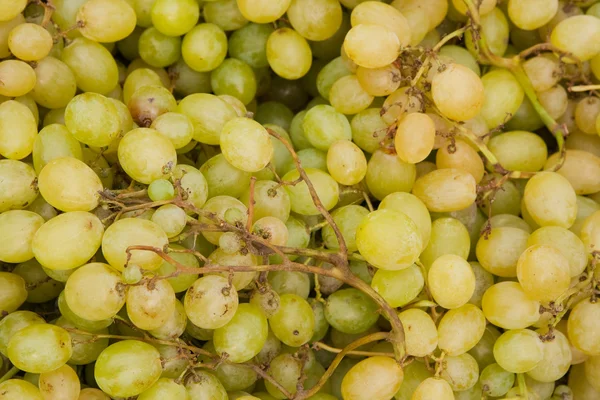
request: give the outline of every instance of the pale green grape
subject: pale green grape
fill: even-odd
[[[548,113],[552,118],[557,119],[561,117],[566,111],[568,107],[568,102],[567,91],[562,85],[557,85],[549,89],[538,93],[538,99],[541,105],[545,108]]]
[[[328,172],[327,163],[327,153],[323,151],[312,148],[306,148],[298,151],[297,154],[298,158],[303,168],[311,168],[318,169],[323,171]],[[295,171],[296,169],[296,164],[294,160],[290,159],[284,166],[282,170],[286,172]]]
[[[128,74],[123,85],[123,99],[125,103],[128,103],[132,95],[139,89],[145,86],[158,86],[162,85],[161,79],[156,72],[149,68],[138,68]]]
[[[421,382],[434,375],[426,368],[425,364],[419,361],[417,361],[408,365],[403,368],[404,378],[399,390],[394,397],[397,400],[410,400],[415,390]]]
[[[268,333],[268,324],[267,320],[258,307],[250,304],[240,304],[233,318],[225,325],[219,328],[215,329],[213,341],[216,350],[218,354],[225,353],[229,355],[228,359],[233,362],[239,363],[244,362],[249,360],[258,354],[266,341]]]
[[[344,41],[343,48],[350,59],[358,65],[367,68],[381,68],[391,63],[397,58],[400,53],[402,43],[397,34],[385,26],[372,23],[375,21],[368,21],[369,23],[355,25],[347,34]],[[410,33],[402,39],[407,43],[410,39]]]
[[[530,171],[533,172],[541,170],[546,162],[547,156],[547,150],[546,145],[540,137],[530,132],[522,131],[511,131],[493,137],[488,144],[489,149],[493,152],[502,166],[510,170]]]
[[[600,225],[598,221],[600,221],[600,212],[596,211],[585,219],[581,229],[580,237],[585,246],[588,252],[593,252],[599,246],[600,240],[600,229],[598,228]]]
[[[141,34],[139,41],[139,48],[140,58],[149,65],[156,68],[163,68],[175,63],[181,56],[182,48],[181,46],[182,42],[180,37],[173,37],[165,35],[157,29],[153,27],[150,27]]]
[[[513,131],[535,131],[544,126],[543,122],[535,110],[530,100],[525,97],[519,108],[510,120],[505,125],[506,130]]]
[[[189,319],[197,326],[204,329],[214,329],[222,327],[230,321],[234,316],[238,307],[238,299],[237,292],[228,283],[226,278],[220,276],[210,275],[198,279],[194,283],[188,290],[185,297],[184,305],[186,313]]]
[[[136,396],[148,389],[159,379],[162,371],[160,353],[150,344],[135,340],[124,340],[108,346],[99,356],[94,369],[94,375],[96,382],[102,391],[114,397],[125,397]]]
[[[596,125],[597,117],[600,112],[600,101],[594,97],[586,97],[579,101],[575,109],[575,121],[576,127],[584,133],[589,134],[593,134],[597,133]]]
[[[79,333],[69,332],[72,340],[72,345],[73,351],[68,363],[71,365],[85,365],[95,361],[103,350],[109,345],[109,338],[98,338],[94,341],[89,340],[90,336]],[[54,322],[55,325],[65,329],[82,329],[63,316]],[[99,334],[108,334],[108,328],[102,328],[92,331]]]
[[[413,164],[425,160],[434,147],[436,131],[434,122],[428,115],[421,113],[411,113],[399,119],[396,132],[394,139],[394,147],[399,158],[404,162]]]
[[[238,200],[230,196],[217,196],[209,199],[204,206],[203,210],[210,213],[214,213],[217,218],[224,219],[226,211],[233,209],[237,209],[245,217],[247,210],[246,206]],[[219,232],[209,232],[205,231],[201,234],[211,243],[217,245],[222,234]],[[200,222],[205,223],[214,224],[214,222],[204,217],[199,217]]]
[[[441,319],[438,326],[438,347],[449,355],[456,356],[465,353],[475,347],[483,336],[486,328],[486,319],[482,311],[477,307],[471,304],[466,304],[461,307],[448,311]]]
[[[24,371],[34,373],[42,373],[52,371],[64,365],[70,359],[72,352],[71,338],[66,330],[56,326],[48,324],[32,324],[16,332],[9,341],[7,349],[7,355],[14,366]]]
[[[236,113],[233,107],[223,100],[211,94],[198,93],[187,96],[179,103],[177,111],[187,116],[192,122],[194,126],[194,140],[203,143],[214,145],[219,144],[221,132],[226,122],[236,117]]]
[[[53,45],[52,37],[48,31],[41,26],[33,23],[26,23],[18,26],[11,30],[8,39],[8,47],[12,54],[23,61],[34,61],[41,60],[49,54]]]
[[[175,168],[174,175],[179,181],[180,186],[187,194],[187,201],[196,208],[200,208],[205,204],[209,194],[209,185],[202,172],[191,166],[180,164]]]
[[[80,37],[76,39],[63,49],[61,60],[70,68],[74,75],[78,88],[86,92],[93,92],[104,94],[109,92],[114,89],[118,82],[118,70],[117,65],[109,51],[100,44],[89,39]]]
[[[289,234],[284,222],[275,217],[268,216],[260,219],[255,222],[252,227],[252,232],[266,241],[274,245],[280,246],[284,246],[287,242]]]
[[[159,268],[162,263],[162,258],[153,252],[141,250],[134,250],[130,251],[131,257],[128,257],[127,250],[129,246],[142,245],[154,247],[161,249],[168,244],[168,238],[164,231],[155,223],[151,221],[135,218],[125,218],[117,221],[107,228],[102,239],[102,251],[104,256],[110,265],[118,271],[122,271],[127,264],[135,264],[146,270],[154,270]]]
[[[73,98],[66,107],[65,114],[65,123],[67,128],[77,140],[85,144],[98,147],[107,146],[119,136],[119,115],[117,109],[109,99],[97,93],[83,93]]]
[[[204,72],[213,70],[221,64],[227,54],[227,38],[223,30],[216,25],[208,23],[203,23],[197,25],[186,34],[182,42],[181,51],[182,56],[186,64],[192,69],[199,72]]]
[[[274,358],[269,365],[268,373],[282,386],[291,394],[295,394],[297,390],[297,384],[302,374],[302,364],[300,360],[296,358],[291,354],[283,353]],[[265,385],[268,392],[276,399],[286,399],[285,395],[270,382],[266,380]]]
[[[483,335],[479,341],[469,352],[477,361],[481,370],[488,366],[495,363],[495,360],[493,354],[493,346],[498,337],[502,334],[493,324],[489,324],[485,327]]]
[[[104,230],[102,223],[96,216],[90,213],[81,211],[75,211],[62,214],[45,223],[36,233],[33,239],[32,246],[33,254],[43,267],[53,270],[66,270],[78,267],[86,263],[96,252],[100,247]]]
[[[500,336],[494,345],[494,356],[497,362],[501,367],[510,372],[519,373],[527,372],[535,368],[543,358],[543,350],[542,343],[537,334],[533,331],[526,329],[517,329],[507,331]]]
[[[30,261],[17,265],[12,272],[20,276],[24,279],[28,291],[27,302],[35,304],[46,302],[57,298],[64,286],[61,282],[56,281],[50,278],[44,271],[40,264],[35,260],[30,260]]]
[[[177,162],[177,156],[172,142],[153,129],[147,128],[139,128],[133,130],[126,134],[120,142],[118,148],[118,155],[120,164],[127,174],[137,181],[148,184],[157,179],[168,177],[169,172],[173,170]]]
[[[538,301],[530,299],[518,282],[504,281],[506,282],[500,282],[490,287],[485,293],[482,299],[482,308],[486,318],[496,326],[506,329],[521,329],[529,326],[537,322],[540,317],[539,311],[540,305]]]
[[[556,0],[547,1],[533,0],[520,1],[510,0],[508,4],[508,14],[512,22],[520,28],[526,30],[532,30],[540,28],[550,22],[558,10],[560,1]]]
[[[225,252],[224,249],[218,248],[209,255],[208,259],[211,264],[216,265],[229,266],[233,267],[240,266],[252,266],[259,265],[258,258],[251,253],[236,251],[238,252],[229,253]],[[224,271],[213,273],[228,279],[231,277],[231,283],[234,285],[236,290],[241,290],[246,288],[256,277],[256,272],[250,271],[242,272],[242,271],[230,273]],[[219,239],[223,238],[224,234]]]
[[[553,333],[554,337],[552,340],[542,342],[543,357],[536,367],[527,373],[529,377],[541,382],[551,383],[563,377],[567,372],[571,365],[572,357],[569,341],[565,335],[556,329]],[[547,334],[547,328],[543,328],[535,331],[541,335]]]
[[[81,160],[83,159],[81,144],[75,139],[64,125],[56,124],[52,124],[43,128],[36,137],[33,147],[33,164],[38,174],[46,164],[53,159],[63,157],[72,157]]]
[[[438,169],[453,168],[465,171],[471,174],[477,183],[481,181],[484,175],[484,164],[476,150],[472,148],[467,141],[459,140],[455,140],[453,143],[447,142],[440,148],[436,154],[436,165]]]
[[[191,400],[209,399],[220,400],[228,400],[228,396],[226,391],[220,381],[211,373],[200,370],[196,370],[185,382],[185,386]]]
[[[157,179],[150,183],[148,187],[148,195],[152,201],[169,200],[175,197],[174,187],[170,181],[163,179]]]
[[[255,172],[264,168],[269,162],[273,153],[273,147],[268,133],[265,128],[253,120],[246,118],[234,118],[225,124],[221,133],[221,147],[224,155],[228,162],[238,169],[249,172]]]
[[[497,192],[493,202],[491,202],[491,217],[502,214],[511,214],[516,216],[521,213],[521,200],[522,195],[514,183],[509,180],[500,185],[502,189]],[[489,199],[486,199],[481,206],[481,210],[486,214],[490,213],[490,203]],[[498,182],[499,177],[495,175],[488,175],[483,178],[481,185],[490,181],[490,179],[494,179]]]
[[[296,0],[291,3],[287,11],[287,15],[293,28],[304,37],[309,40],[316,41],[323,41],[333,36],[341,26],[342,22],[342,8],[338,2],[334,0],[319,1],[311,0]]]
[[[356,234],[356,230],[358,226],[368,214],[368,210],[360,206],[351,205],[347,206],[341,207],[331,213],[333,218],[341,232],[349,252],[353,252],[357,250],[356,242],[355,238]],[[327,224],[322,230],[322,237],[325,244],[328,248],[333,249],[339,248],[339,244],[333,228]]]
[[[347,75],[337,80],[331,87],[329,94],[329,100],[332,106],[339,112],[345,114],[355,114],[368,108],[374,99],[375,98],[363,89],[356,75]]]
[[[482,305],[482,298],[487,289],[494,284],[494,276],[483,268],[478,262],[470,262],[476,280],[475,285],[475,289],[469,301],[469,303],[473,304],[479,307],[483,306]]]
[[[45,322],[43,318],[36,314],[30,311],[16,311],[9,314],[0,321],[0,353],[6,356],[7,354],[7,347],[10,340],[18,331],[28,326],[35,324],[44,324]],[[3,284],[3,289],[9,289],[6,284]],[[16,293],[12,294],[16,296]]]
[[[339,188],[337,182],[328,174],[320,170],[312,168],[306,168],[305,171],[325,209],[330,210],[336,205],[339,199]],[[302,215],[316,215],[320,214],[314,203],[308,188],[305,182],[300,182],[294,186],[289,185],[284,186],[290,197],[292,211]],[[294,181],[300,177],[299,172],[294,170],[289,172],[282,177],[282,180],[290,182]]]
[[[495,275],[503,277],[515,277],[518,258],[528,246],[527,241],[529,237],[529,233],[520,228],[505,226],[501,227],[493,228],[487,238],[483,235],[477,243],[476,248],[477,258],[483,268]]]
[[[31,211],[17,210],[11,210],[0,214],[0,261],[12,263],[18,263],[28,261],[34,257],[32,246],[33,239],[36,232],[44,223],[44,219],[39,215]],[[18,304],[15,308],[14,309],[18,308]]]
[[[255,74],[250,66],[242,61],[232,58],[226,60],[214,70],[211,73],[211,85],[215,94],[220,95],[230,95],[238,99],[244,104],[248,104],[256,95],[257,85]]]
[[[559,250],[547,245],[534,245],[527,248],[520,256],[517,265],[517,276],[522,288],[529,297],[544,303],[553,301],[570,287],[570,272],[569,261]]]
[[[416,224],[407,216],[400,212],[389,209],[384,209],[370,213],[357,228],[356,237],[356,244],[361,254],[370,263],[379,268],[387,270],[399,270],[411,266],[417,259],[422,249],[422,241]]]
[[[13,209],[19,209],[27,207],[35,200],[38,195],[38,191],[35,184],[36,174],[34,170],[30,165],[20,161],[12,160],[0,160],[0,174],[3,178],[0,182],[0,212],[4,212]]]
[[[449,254],[454,254],[464,259],[468,258],[470,246],[470,240],[469,233],[464,225],[458,220],[454,218],[438,218],[429,226],[430,234],[427,245],[423,250],[419,258],[424,265],[428,268],[441,256]]]
[[[200,168],[200,172],[205,176],[208,188],[208,197],[212,198],[216,196],[226,195],[238,197],[246,190],[249,184],[251,175],[247,172],[234,167],[226,160],[224,154],[217,154],[204,163]]]
[[[356,76],[363,89],[369,94],[373,96],[386,96],[398,89],[401,83],[401,72],[395,65],[391,64],[381,68],[370,69],[372,68],[357,67]]]
[[[377,270],[370,285],[393,307],[402,307],[414,300],[424,287],[424,278],[419,268],[415,264],[409,267],[398,271],[390,271],[382,269]]]
[[[600,51],[599,39],[600,37],[600,20],[594,16],[586,15],[579,15],[569,17],[558,23],[551,32],[550,42],[560,50],[568,52],[574,55],[579,61],[586,61],[597,55]],[[573,62],[575,61],[566,57],[567,61]]]
[[[35,119],[32,113],[25,105],[13,100],[9,100],[0,104],[0,155],[8,159],[19,160],[28,156],[33,150],[37,134],[37,128]]]
[[[351,71],[350,71],[341,57],[337,57],[325,65],[319,72],[317,76],[316,83],[317,89],[320,95],[325,99],[329,99],[330,90],[336,81],[345,76],[351,75]]]
[[[126,0],[89,0],[79,8],[76,18],[80,33],[87,38],[99,42],[110,43],[118,41],[125,38],[134,31],[136,23],[136,16],[135,11]]]
[[[159,351],[163,366],[163,370],[160,378],[168,378],[175,379],[179,378],[184,371],[185,371],[189,364],[186,358],[180,355],[190,355],[191,353],[173,346],[156,344],[155,346]],[[193,324],[188,322],[188,326]]]
[[[443,114],[449,118],[460,121],[464,121],[473,118],[478,115],[483,106],[484,100],[484,86],[481,80],[473,71],[466,67],[459,64],[450,64],[446,69],[435,76],[432,81],[432,93],[434,102]]]
[[[450,400],[454,399],[454,395],[452,391],[452,388],[449,383],[445,380],[435,377],[431,377],[433,378],[428,378],[421,382],[413,394],[411,400],[426,400],[430,399],[443,400]]]
[[[254,201],[254,218],[257,220],[269,216],[278,218],[285,223],[288,219],[290,214],[291,200],[286,190],[280,187],[274,181],[260,180],[255,182],[253,197]],[[246,189],[239,199],[248,207],[250,197],[250,190]]]
[[[161,227],[161,228],[166,234],[168,238],[172,238],[178,236],[186,226],[187,218],[185,211],[181,208],[172,204],[167,204],[158,208],[151,218],[151,220]]]
[[[266,55],[269,65],[277,75],[285,79],[291,80],[300,78],[307,74],[312,64],[312,53],[307,41],[298,33],[292,29],[288,28],[281,28],[270,34],[266,44]]]
[[[444,368],[441,374],[441,377],[448,382],[454,391],[462,391],[470,389],[475,386],[479,378],[479,368],[475,359],[470,354],[466,353],[458,356],[449,356],[444,359]]]
[[[8,400],[26,399],[29,400],[43,400],[44,398],[37,387],[33,385],[33,384],[21,379],[10,379],[5,381],[0,384],[0,390],[4,398]]]
[[[377,356],[373,356],[359,362],[348,371],[342,382],[341,389],[343,398],[347,399],[392,398],[395,393],[400,389],[404,376],[403,370],[395,360],[389,357]],[[370,384],[365,386],[365,378]]]
[[[363,153],[360,148],[350,141],[346,140],[340,140],[333,143],[327,151],[327,169],[335,180],[341,184],[348,185],[353,185],[358,183],[365,177],[367,170],[367,161]]]
[[[497,69],[489,72],[481,78],[484,86],[484,91],[485,99],[480,114],[484,119],[489,129],[492,129],[506,122],[507,114],[511,116],[516,113],[524,99],[524,92],[520,85],[512,74],[506,70],[502,69]]]
[[[209,2],[204,4],[203,13],[205,21],[216,25],[225,31],[234,31],[243,27],[249,22],[239,10],[236,0],[223,0],[219,1]]]
[[[429,289],[436,303],[447,309],[455,309],[467,303],[473,294],[475,289],[475,276],[471,268],[470,264],[461,257],[451,254],[446,254],[437,258],[430,266],[427,279]]]
[[[439,54],[450,58],[455,62],[469,68],[479,76],[481,76],[481,69],[474,56],[466,49],[462,47],[455,45],[445,45],[440,49]]]
[[[79,397],[80,389],[80,381],[78,376],[74,369],[68,365],[65,365],[53,371],[40,374],[39,379],[39,388],[41,393],[44,398],[53,397],[53,396],[61,398],[72,399]]]
[[[159,116],[165,113],[174,111],[178,107],[175,99],[169,90],[159,85],[148,85],[137,89],[131,96],[127,104],[131,117],[136,124],[141,127],[150,127],[153,121]]]
[[[500,8],[496,7],[490,12],[481,16],[481,27],[482,33],[486,38],[487,44],[494,55],[501,56],[505,53],[508,47],[509,39],[509,23],[503,12]],[[476,46],[471,32],[467,32],[466,37],[466,46],[475,56],[477,53]]]
[[[247,20],[257,23],[270,23],[280,18],[290,6],[291,0],[237,0],[237,4],[241,12]]]
[[[152,25],[162,33],[169,36],[180,36],[188,32],[196,25],[200,14],[198,1],[190,0],[178,0],[174,1],[164,0],[158,0],[153,2],[151,13]]]
[[[260,288],[252,291],[250,295],[250,303],[259,307],[268,319],[275,314],[279,308],[280,302],[280,297],[278,293],[273,290],[266,288]],[[314,304],[310,303],[313,308],[314,312]],[[269,335],[272,335],[271,330]]]
[[[208,93],[211,91],[210,82],[210,72],[199,72],[191,69],[181,57],[177,62],[169,67],[169,72],[174,76],[171,80],[172,84],[174,87],[174,93],[182,97],[184,97],[194,93]]]
[[[505,395],[513,386],[515,379],[515,374],[504,369],[498,364],[495,363],[485,367],[481,373],[480,379],[484,393],[489,396],[499,397]]]
[[[416,167],[412,164],[402,161],[397,155],[387,153],[385,150],[381,149],[374,152],[368,162],[365,180],[371,194],[378,199],[382,199],[388,195],[395,192],[409,192],[413,187],[416,177]]]
[[[474,202],[476,195],[476,182],[472,175],[465,171],[453,168],[445,168],[433,171],[417,179],[412,189],[413,194],[420,198],[430,211],[439,212],[450,212],[464,209]]]
[[[600,173],[600,158],[587,151],[581,150],[567,150],[565,157],[564,163],[557,172],[568,179],[576,193],[580,195],[591,194],[600,191],[600,185],[594,177]],[[544,168],[546,171],[557,165],[560,156],[558,152],[549,157]]]
[[[6,60],[0,62],[0,78],[4,84],[0,88],[0,95],[10,97],[16,97],[24,95],[30,92],[35,87],[36,77],[34,70],[30,65],[22,61],[16,60]]]
[[[96,321],[87,320],[79,316],[72,311],[67,303],[66,299],[65,290],[59,294],[57,301],[58,308],[64,320],[63,322],[68,323],[79,329],[90,331],[99,331],[106,328],[112,324],[112,315],[108,318]],[[55,324],[62,326],[59,319]],[[76,271],[76,269],[71,271]]]
[[[161,378],[149,388],[144,391],[138,396],[138,400],[161,400],[167,398],[186,400],[190,400],[190,397],[184,386],[178,383],[173,379],[165,378]]]
[[[422,357],[433,352],[438,344],[438,335],[435,324],[429,315],[423,311],[418,309],[408,309],[397,314],[404,328],[407,354],[417,357]]]
[[[577,304],[572,310],[568,320],[568,337],[572,345],[586,354],[591,355],[595,355],[600,354],[600,348],[598,340],[598,333],[597,329],[598,315],[600,315],[600,308],[597,303],[590,302],[589,299],[585,299]]]
[[[377,304],[365,294],[357,289],[351,288],[336,291],[328,297],[325,307],[325,316],[330,325],[336,329],[344,333],[353,334],[362,333],[372,326],[377,320],[379,316],[377,312]]]
[[[274,31],[273,27],[269,24],[262,24],[250,23],[233,32],[229,38],[228,48],[230,56],[241,60],[254,68],[262,68],[269,66],[266,54],[266,43],[270,34]]]
[[[41,216],[47,221],[57,215],[57,211],[50,205],[39,195],[29,206],[27,209],[28,211],[32,211]]]
[[[421,237],[423,250],[427,247],[430,240],[432,229],[431,217],[424,203],[419,198],[409,193],[401,192],[397,192],[388,195],[384,198],[379,205],[379,209],[389,209],[401,212],[411,218],[417,227]],[[424,253],[420,256],[423,257]]]
[[[165,326],[175,311],[175,304],[176,300],[174,291],[170,284],[165,280],[159,280],[155,282],[132,286],[128,290],[126,300],[127,314],[133,324],[143,330],[151,331]]]
[[[565,228],[569,228],[575,220],[577,214],[576,195],[574,190],[567,179],[555,172],[541,172],[530,179],[526,184],[523,198],[525,206],[534,221],[541,226],[560,226]],[[551,198],[547,197],[552,193]]]
[[[310,279],[307,274],[301,272],[291,271],[274,271],[269,274],[268,279],[269,283],[274,291],[280,295],[289,294],[295,294],[307,300],[310,290]]]
[[[69,278],[65,287],[65,299],[69,309],[79,317],[91,321],[101,321],[113,317],[121,309],[125,302],[126,298],[126,292],[120,275],[106,264],[98,263],[90,263],[76,270]]]
[[[581,196],[577,196],[577,208],[578,214],[575,222],[569,229],[570,231],[579,236],[581,229],[586,218],[592,214],[600,209],[600,204],[589,198]]]
[[[309,341],[314,334],[315,320],[312,308],[304,298],[294,294],[282,294],[280,298],[279,306],[277,310],[273,315],[269,317],[269,325],[275,336],[285,344],[294,347],[299,347]]]

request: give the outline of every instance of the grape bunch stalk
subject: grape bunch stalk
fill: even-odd
[[[0,400],[431,400],[531,399],[536,400],[600,400],[600,269],[600,44],[600,1],[585,0],[0,0]]]

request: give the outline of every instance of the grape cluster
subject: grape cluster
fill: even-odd
[[[483,399],[600,400],[600,211],[600,75],[600,0],[0,0],[0,400],[479,400]]]

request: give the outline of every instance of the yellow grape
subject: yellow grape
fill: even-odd
[[[423,357],[433,352],[436,348],[438,344],[438,334],[436,326],[430,315],[419,309],[414,308],[403,311],[398,314],[404,328],[406,348],[407,354],[416,357]]]
[[[276,74],[285,79],[292,80],[301,78],[308,73],[312,64],[312,55],[310,47],[305,38],[291,28],[280,28],[269,35],[266,45],[266,54],[268,62],[270,66]]]
[[[534,245],[525,250],[519,258],[517,265],[517,276],[523,289],[530,298],[546,303],[554,300],[570,287],[570,270],[568,260],[562,255],[560,251],[550,246],[544,245]]]
[[[529,237],[529,233],[519,228],[507,226],[501,227],[493,228],[487,238],[482,237],[477,241],[476,249],[477,259],[481,263],[482,267],[492,274],[503,277],[516,277],[516,267],[518,258],[527,247],[527,241]]]
[[[411,35],[409,23],[402,13],[397,9],[387,4],[373,1],[366,1],[354,8],[351,14],[351,25],[354,27],[363,24],[373,24],[382,26],[395,33],[399,40],[401,46],[406,46],[410,43]]]
[[[342,398],[350,400],[385,399],[392,398],[396,392],[400,389],[404,376],[401,366],[392,357],[374,356],[363,360],[356,364],[347,372],[342,381],[341,386]],[[364,385],[365,379],[369,382],[369,385]]]
[[[448,0],[394,0],[391,4],[402,12],[407,9],[416,8],[423,8],[429,17],[429,23],[428,31],[435,29],[445,18],[448,12]]]
[[[560,226],[568,229],[575,221],[577,213],[576,193],[568,180],[558,173],[552,172],[539,172],[526,183],[523,199],[525,206],[531,217],[536,223],[542,226]]]
[[[515,373],[522,373],[527,372],[533,369],[542,361],[543,355],[542,343],[539,337],[534,331],[526,329],[516,329],[514,330],[508,330],[499,337],[494,345],[494,356],[498,364],[506,370]]]
[[[386,96],[392,93],[399,88],[401,81],[401,73],[397,66],[391,64],[383,67],[371,69],[371,68],[358,67],[356,71],[356,75],[360,84],[365,91],[372,96]]]
[[[411,400],[427,400],[431,399],[442,400],[454,400],[454,396],[452,388],[448,382],[442,378],[432,377],[426,379],[419,384],[412,396]]]
[[[367,170],[367,161],[365,156],[361,149],[352,142],[347,140],[338,140],[331,145],[327,152],[327,168],[330,174],[338,183],[349,186],[357,184],[365,177]]]
[[[582,273],[587,265],[587,256],[585,247],[581,239],[574,233],[564,228],[553,226],[549,226],[538,229],[532,233],[527,242],[529,246],[536,245],[546,245],[551,246],[562,253],[568,261],[570,269],[570,276],[575,277]]]
[[[18,209],[25,208],[32,204],[38,195],[38,191],[36,185],[36,175],[34,170],[30,165],[20,161],[12,160],[0,160],[0,174],[3,178],[0,182],[0,213],[13,209]]]
[[[64,157],[72,157],[83,161],[83,156],[81,144],[73,136],[64,125],[58,124],[52,124],[43,128],[38,134],[33,147],[33,165],[38,174],[48,162],[54,159]]]
[[[68,104],[65,110],[65,124],[67,128],[77,140],[89,146],[101,147],[107,146],[116,141],[119,135],[119,113],[117,108],[114,103],[104,96],[96,93],[84,93],[74,97]]]
[[[5,398],[10,400],[15,399],[40,400],[44,400],[44,398],[40,392],[38,388],[31,383],[22,379],[9,379],[0,384],[0,391]]]
[[[404,113],[423,112],[425,109],[422,99],[415,95],[410,91],[410,87],[401,87],[388,96],[383,104],[381,117],[389,126],[398,120]]]
[[[371,281],[371,286],[393,307],[402,307],[413,301],[420,293],[424,286],[425,280],[420,268],[415,265],[412,265],[407,268],[396,271],[391,271],[382,269],[378,269]]]
[[[480,78],[471,69],[459,64],[449,64],[445,70],[439,73],[433,78],[431,90],[434,102],[440,110],[446,117],[459,121],[466,121],[478,115],[483,106],[484,100],[484,86]]]
[[[306,168],[305,172],[312,183],[317,194],[325,209],[330,210],[339,202],[339,186],[335,180],[328,174],[320,170],[313,168]],[[293,186],[286,184],[285,189],[288,193],[290,197],[292,211],[302,215],[317,215],[321,213],[315,206],[308,187],[305,182],[301,182]],[[300,177],[298,170],[292,170],[282,177],[282,181],[293,182]]]
[[[585,219],[582,226],[580,235],[581,239],[585,246],[587,252],[591,253],[599,248],[600,248],[600,211],[596,211]]]
[[[557,58],[552,55],[549,56],[545,54],[540,56],[532,57],[523,63],[523,68],[536,92],[541,92],[550,89],[560,81],[560,66]]]
[[[214,329],[222,327],[230,321],[235,314],[238,307],[238,299],[237,292],[228,283],[225,277],[213,275],[209,275],[196,280],[186,293],[184,303],[186,314],[192,323],[200,328],[209,329]]]
[[[175,1],[169,0],[159,0],[153,2],[151,12],[152,25],[159,31],[164,34],[170,36],[179,36],[183,35],[192,29],[196,24],[199,18],[200,13],[199,4],[193,0],[179,0]]]
[[[0,298],[0,305],[5,312],[11,313],[19,308],[24,303],[28,296],[25,280],[21,276],[14,273],[4,272],[0,272],[0,285],[2,288],[2,295]],[[8,340],[4,341],[2,352],[6,356],[6,345],[8,344]]]
[[[0,155],[6,158],[14,160],[19,160],[25,158],[32,152],[37,135],[37,124],[33,115],[28,107],[14,100],[9,100],[0,104]]]
[[[524,99],[524,92],[521,86],[513,75],[508,70],[502,69],[496,69],[487,73],[481,78],[484,88],[485,99],[481,111],[481,115],[486,122],[488,129],[492,129],[506,122],[507,116],[511,117],[516,113]]]
[[[461,257],[451,254],[447,254],[439,257],[432,263],[429,269],[427,280],[429,289],[436,303],[447,309],[455,309],[467,303],[473,294],[475,287],[475,276],[469,263]]]
[[[550,116],[554,119],[558,119],[567,111],[568,105],[568,95],[566,89],[561,85],[557,85],[542,92],[537,93],[539,102],[546,110]]]
[[[371,194],[378,199],[382,199],[391,193],[400,192],[409,192],[414,186],[416,175],[416,168],[414,164],[407,163],[402,160],[395,154],[387,152],[383,149],[375,151],[372,155],[367,164],[366,183]]]
[[[209,23],[202,23],[197,25],[184,36],[181,47],[181,52],[184,62],[193,70],[199,72],[205,72],[210,71],[218,67],[223,61],[227,54],[227,38],[224,31],[216,25]]]
[[[547,148],[545,142],[537,135],[533,133],[525,131],[508,131],[492,137],[488,143],[488,147],[497,158],[500,164],[506,169],[511,170],[534,172],[541,170],[546,162],[547,154]]]
[[[407,163],[415,164],[424,160],[430,154],[434,147],[436,131],[434,121],[426,114],[416,112],[405,115],[399,119],[394,140],[395,149],[398,156],[401,160]]]
[[[497,0],[483,0],[478,6],[478,10],[480,15],[485,15],[492,11],[496,6]],[[462,0],[452,0],[452,4],[456,11],[463,15],[467,14],[468,9],[465,2]]]
[[[77,373],[68,365],[63,365],[63,366],[53,371],[40,374],[39,379],[39,387],[43,397],[48,398],[75,399],[79,397],[81,384]]]
[[[550,42],[560,50],[573,54],[579,61],[586,61],[592,58],[600,52],[600,21],[597,17],[588,15],[577,15],[565,19],[558,23],[552,31],[550,38]],[[570,62],[576,61],[565,57],[565,61]]]
[[[396,34],[382,25],[370,24],[360,24],[353,27],[345,37],[343,46],[346,53],[351,60],[359,66],[367,68],[381,68],[391,63],[399,56],[401,48],[401,43]]]
[[[374,98],[362,87],[356,75],[346,75],[337,80],[332,86],[329,93],[329,100],[332,106],[339,112],[345,114],[355,114],[368,108],[371,104]]]
[[[99,199],[99,192],[103,189],[101,181],[94,171],[82,161],[75,158],[67,157],[52,160],[44,166],[39,175],[38,180],[38,186],[41,194],[48,203],[54,207],[62,211],[91,211],[98,205]]]
[[[263,24],[275,21],[281,17],[289,9],[292,0],[237,0],[237,5],[245,18],[253,22]]]
[[[465,353],[473,348],[480,341],[484,334],[486,327],[486,319],[483,312],[477,307],[468,303],[461,307],[448,311],[441,319],[438,326],[438,347],[448,355],[455,356]]]
[[[176,300],[174,291],[171,285],[166,280],[162,279],[155,282],[132,286],[128,290],[126,299],[127,315],[135,326],[143,330],[154,330],[164,326],[175,311],[175,304]]]
[[[508,14],[511,20],[518,28],[529,31],[540,28],[550,22],[557,12],[559,7],[559,0],[509,0],[508,5]]]
[[[529,377],[541,382],[552,383],[565,375],[571,366],[572,356],[569,342],[566,335],[555,329],[553,332],[554,339],[542,342],[543,357],[536,367],[527,373]],[[538,334],[543,335],[548,332],[548,328],[545,327],[536,331]]]
[[[417,260],[422,248],[421,236],[415,223],[406,214],[390,209],[384,209],[375,211],[366,216],[357,229],[356,236],[356,244],[362,256],[370,263],[378,268],[386,270],[399,270],[409,267]]]
[[[568,336],[571,343],[578,349],[587,355],[596,356],[600,355],[600,304],[596,302],[592,303],[588,297],[578,303],[572,310],[568,318]]]
[[[585,195],[595,193],[600,191],[600,182],[597,178],[600,174],[600,157],[597,156],[587,151],[581,150],[567,150],[565,156],[562,167],[556,171],[568,180],[575,191],[579,195]],[[555,153],[548,158],[544,167],[545,170],[554,169],[560,158],[560,153]]]
[[[412,190],[413,194],[421,199],[430,211],[435,212],[450,212],[464,209],[473,203],[476,197],[476,182],[472,175],[464,171],[453,168],[435,170],[417,179]]]
[[[234,167],[247,172],[256,172],[266,167],[270,160],[273,154],[273,146],[269,134],[265,128],[257,122],[248,118],[237,117],[230,120],[223,127],[220,140],[221,148],[223,154],[228,162]]]
[[[39,25],[31,23],[26,23],[18,26],[11,30],[8,39],[8,46],[12,54],[16,57],[24,61],[34,61],[41,60],[49,54],[53,45],[52,37],[46,29]]]
[[[537,301],[529,298],[521,286],[518,282],[504,281],[506,282],[500,282],[490,287],[484,294],[482,300],[482,308],[486,318],[496,326],[506,329],[521,329],[529,326],[537,322],[540,317],[539,311],[540,303]]]
[[[13,365],[19,369],[27,372],[40,374],[52,371],[66,364],[72,354],[72,347],[71,338],[68,332],[62,328],[49,324],[32,324],[16,332],[9,341],[7,349],[7,355]]]
[[[287,16],[293,28],[300,34],[307,39],[313,41],[322,41],[331,37],[335,34],[342,24],[342,17],[343,15],[342,8],[337,0],[297,0],[292,1],[287,11]]]
[[[81,26],[79,30],[84,37],[98,42],[111,43],[124,39],[132,33],[136,24],[136,15],[134,9],[130,6],[126,0],[89,0],[79,8],[76,16],[77,24]]]
[[[453,168],[465,171],[472,175],[476,182],[478,183],[482,180],[485,171],[483,162],[476,150],[471,147],[468,143],[459,139],[451,143],[446,141],[445,145],[440,148],[436,154],[436,165],[438,169]]]
[[[417,197],[412,194],[403,192],[397,192],[388,195],[383,199],[379,205],[378,209],[389,209],[401,212],[407,215],[416,225],[421,237],[422,245],[422,249],[426,248],[429,242],[432,229],[431,217],[424,203]]]

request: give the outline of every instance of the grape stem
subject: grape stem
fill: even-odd
[[[20,371],[17,367],[13,366],[10,370],[1,377],[0,378],[0,383],[4,382],[10,379]]]
[[[579,86],[572,86],[567,89],[571,92],[582,92],[589,91],[600,90],[600,85],[583,85]]]

